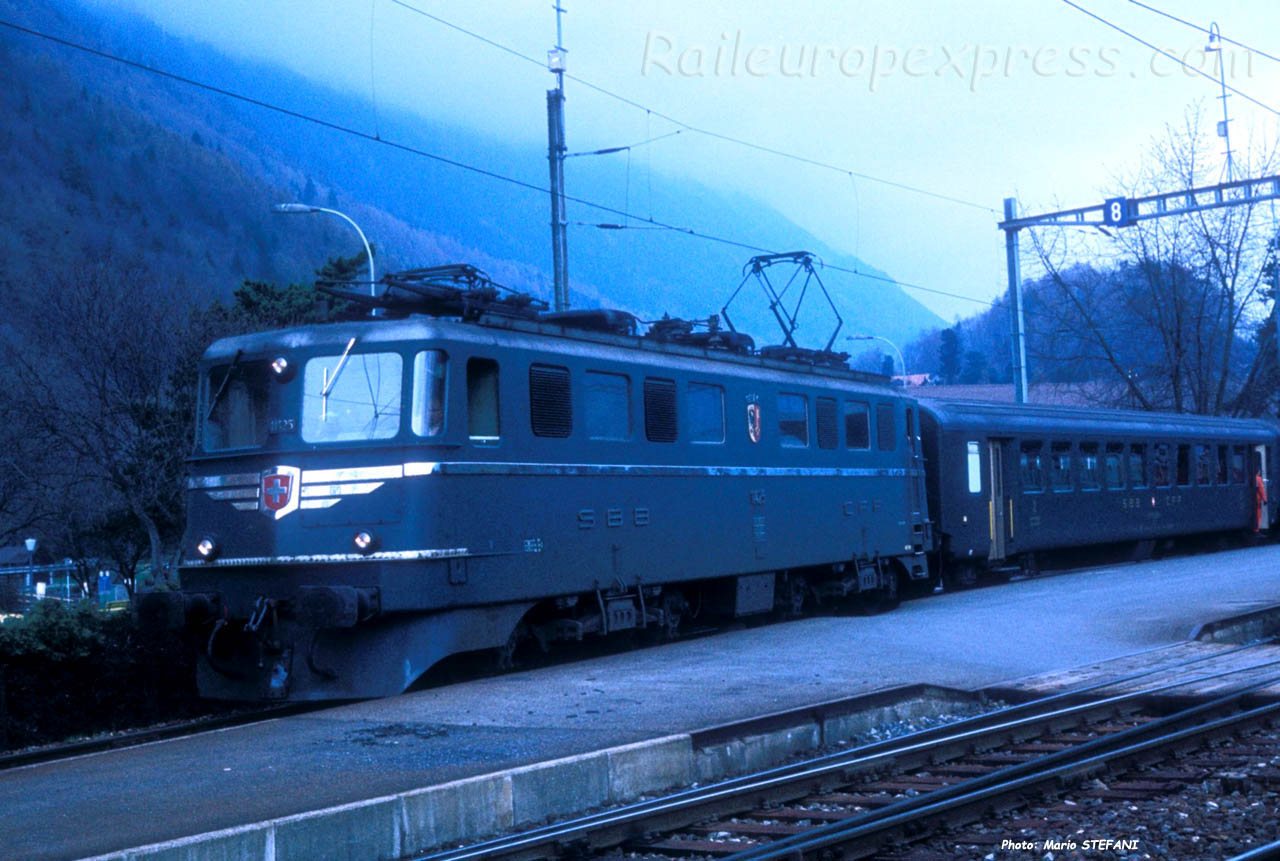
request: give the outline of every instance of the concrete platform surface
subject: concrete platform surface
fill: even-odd
[[[1280,603],[1280,547],[1270,546],[1049,576],[909,602],[893,613],[875,617],[819,617],[752,628],[569,664],[484,679],[186,738],[0,773],[0,858],[77,857],[108,852],[443,783],[455,779],[752,717],[759,714],[911,682],[975,688],[1182,641],[1200,623]]]

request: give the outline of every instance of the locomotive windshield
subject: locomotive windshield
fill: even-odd
[[[213,367],[205,378],[206,406],[203,427],[203,445],[206,452],[260,446],[265,443],[268,433],[268,396],[271,381],[268,362],[235,362]]]
[[[401,409],[402,359],[399,353],[344,354],[313,358],[306,363],[304,372],[301,434],[303,441],[315,443],[391,438],[399,432]]]

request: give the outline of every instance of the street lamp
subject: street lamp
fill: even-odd
[[[902,368],[902,373],[905,378],[907,375],[907,370],[903,356],[896,344],[888,339],[880,336],[865,334],[846,335],[846,340],[854,341],[875,340],[881,341],[889,345],[897,356],[899,363]]]
[[[358,225],[348,216],[343,213],[333,209],[298,203],[281,203],[273,206],[272,211],[278,214],[297,214],[324,213],[336,216],[344,220],[352,226],[360,237],[364,246],[368,263],[370,288],[370,296],[376,296],[374,264],[370,246],[364,233]]]
[[[29,556],[26,580],[26,584],[27,590],[31,588],[34,566],[34,555],[37,545],[37,539],[33,537],[25,539],[24,544]]]

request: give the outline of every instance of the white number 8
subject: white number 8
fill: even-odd
[[[1113,201],[1110,206],[1110,221],[1117,224],[1123,220],[1123,207],[1121,201]]]

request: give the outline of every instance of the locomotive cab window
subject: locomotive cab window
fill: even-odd
[[[976,441],[967,441],[966,446],[966,455],[968,490],[971,494],[982,493],[982,468],[980,444]]]
[[[202,414],[205,418],[203,424],[203,447],[207,452],[261,446],[266,442],[268,434],[268,398],[271,382],[268,362],[234,362],[212,368],[205,379],[205,399]]]
[[[414,357],[411,423],[413,432],[419,436],[436,436],[442,433],[445,420],[447,357],[442,350],[419,351]]]
[[[1052,446],[1050,467],[1052,488],[1056,492],[1068,492],[1073,490],[1073,483],[1071,465],[1072,460],[1071,443],[1067,442],[1054,442]]]
[[[869,406],[866,402],[856,401],[844,401],[844,418],[846,442],[846,448],[866,450],[870,448],[869,413]]]
[[[687,384],[686,397],[686,421],[690,441],[694,443],[711,444],[722,444],[725,439],[724,389],[719,385],[696,382],[691,382]]]
[[[1095,443],[1081,443],[1080,448],[1080,483],[1081,489],[1086,491],[1097,490],[1101,489],[1101,472],[1099,460],[1099,445]]]
[[[1231,478],[1233,484],[1241,484],[1245,483],[1245,446],[1241,445],[1234,445],[1232,449]]]
[[[1020,444],[1019,466],[1022,488],[1024,493],[1039,493],[1044,491],[1043,443],[1039,441],[1027,441]]]
[[[488,445],[496,444],[500,438],[499,399],[499,367],[496,361],[484,358],[470,358],[467,363],[468,436],[475,444]]]
[[[668,379],[646,378],[643,385],[644,417],[646,439],[653,442],[673,443],[677,440],[678,430],[676,404],[676,386],[674,381]]]
[[[1224,485],[1228,484],[1230,479],[1228,446],[1224,445],[1217,445],[1217,474],[1216,483],[1220,485]]]
[[[780,444],[784,447],[808,447],[808,420],[807,397],[792,393],[779,393],[777,399],[778,421]]]
[[[350,354],[355,339],[342,354],[312,358],[306,362],[303,378],[303,408],[301,434],[303,441],[314,443],[384,439],[396,436],[400,427],[402,375],[403,361],[399,353],[372,353]]]
[[[1125,481],[1123,463],[1124,445],[1120,443],[1107,443],[1105,451],[1103,469],[1103,476],[1106,489],[1111,490],[1119,490],[1125,488]]]
[[[877,448],[882,451],[894,451],[896,441],[894,407],[890,404],[878,404],[876,408]]]
[[[535,364],[529,368],[530,421],[533,434],[542,437],[565,438],[570,435],[572,428],[572,406],[569,371],[564,367]]]
[[[630,380],[626,375],[592,371],[587,371],[584,376],[585,386],[585,419],[587,435],[590,439],[623,441],[631,438],[631,411]]]

